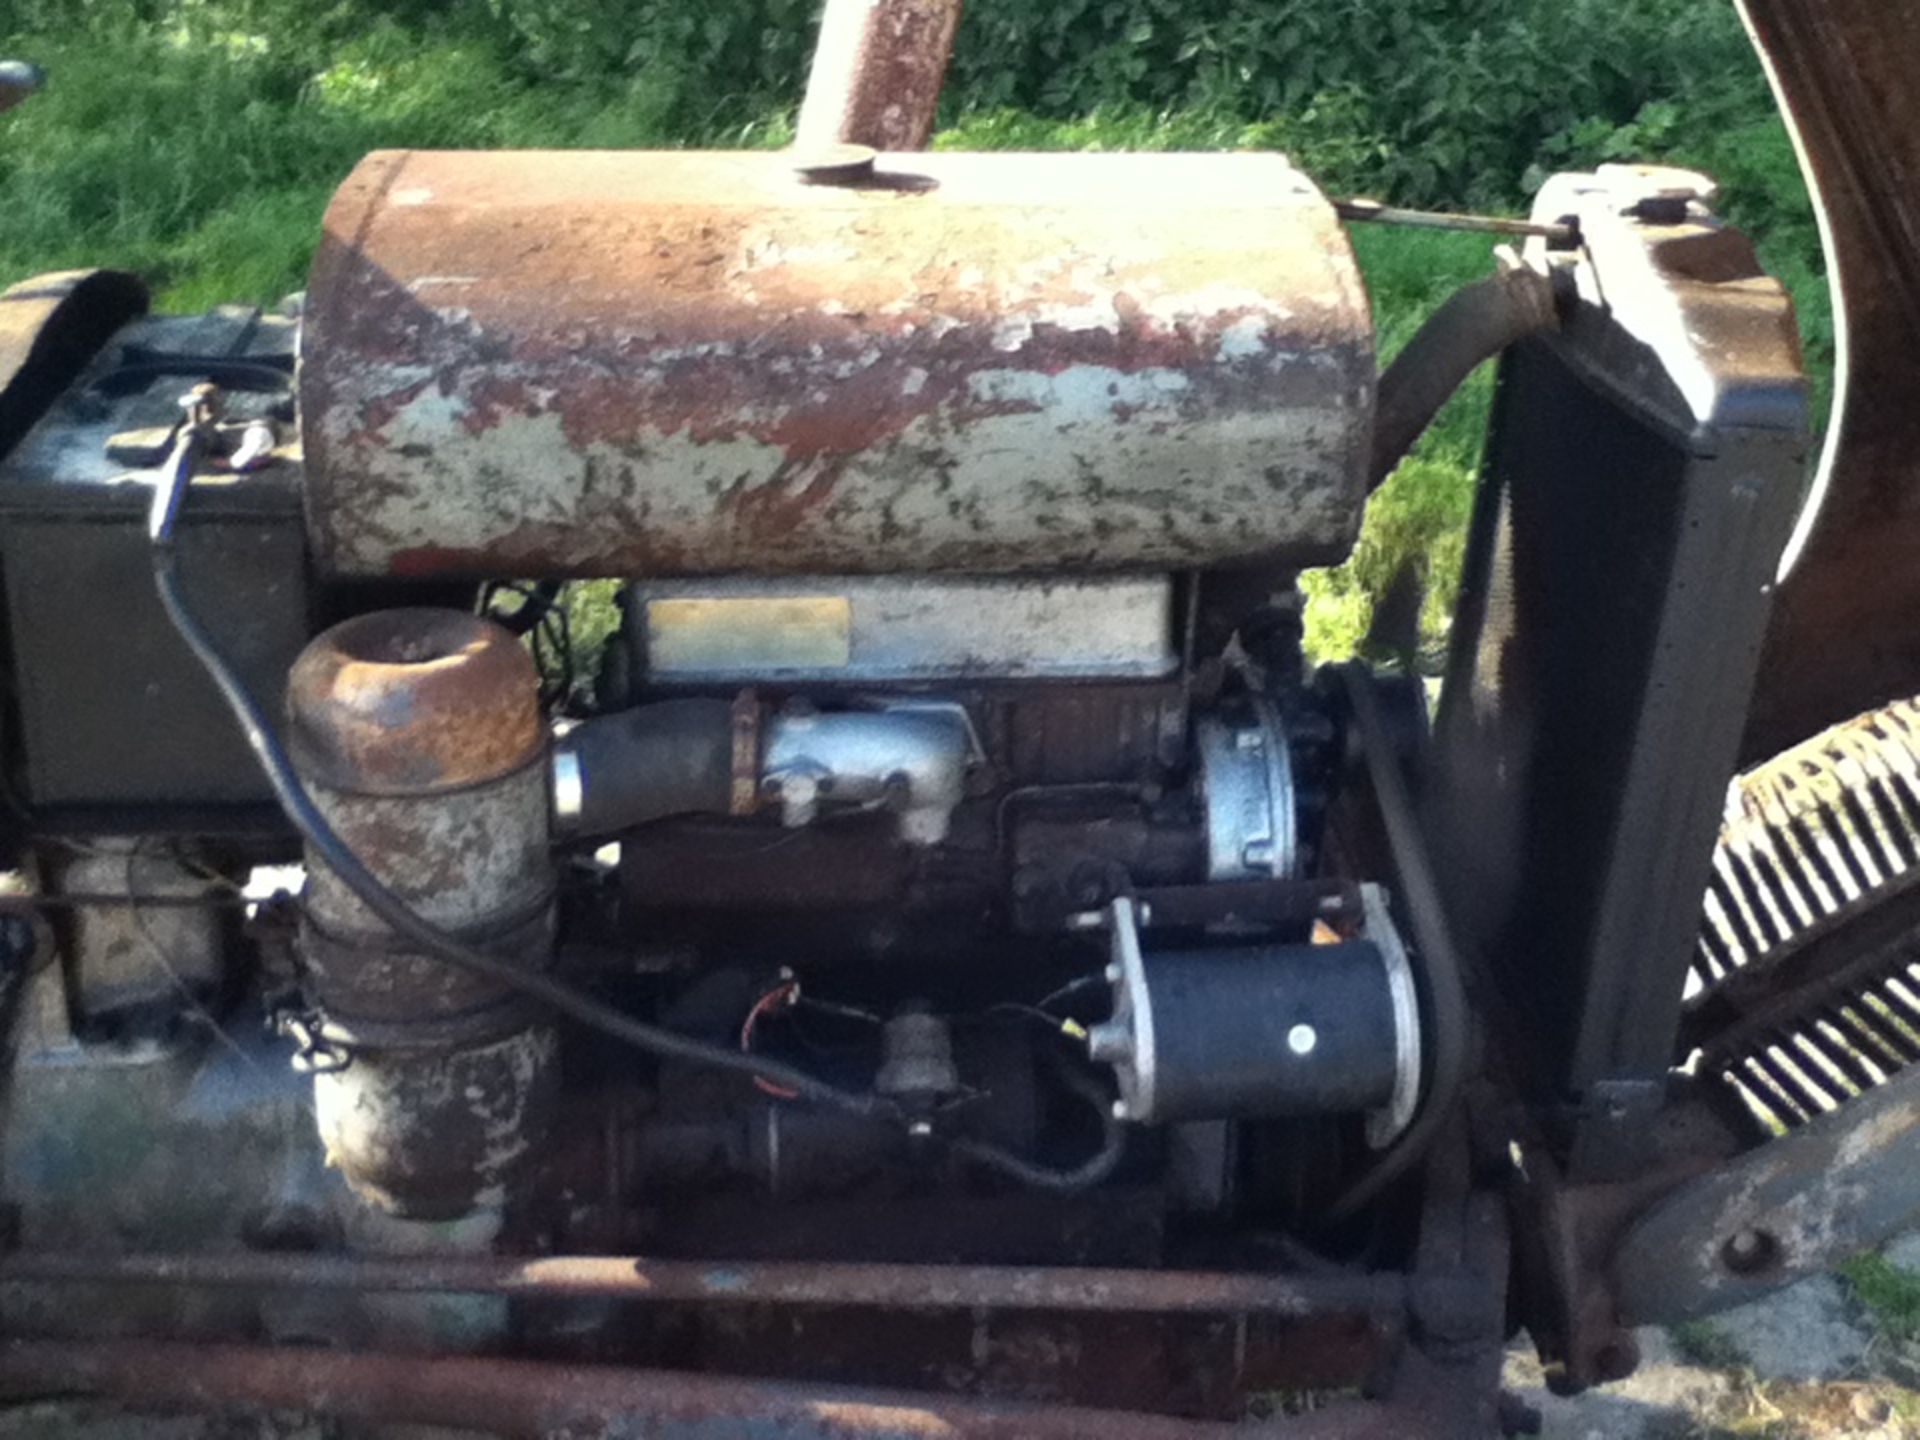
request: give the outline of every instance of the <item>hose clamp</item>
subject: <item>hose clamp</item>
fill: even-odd
[[[553,814],[558,828],[569,831],[577,823],[584,809],[584,779],[578,753],[563,742],[553,753],[551,772]]]

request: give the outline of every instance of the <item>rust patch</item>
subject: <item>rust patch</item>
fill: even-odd
[[[1084,561],[1105,569],[1339,554],[1355,527],[1374,370],[1365,301],[1333,212],[1278,157],[928,156],[912,161],[931,187],[916,193],[803,187],[773,155],[409,155],[404,189],[384,185],[392,158],[375,156],[336,198],[310,292],[301,383],[311,505],[321,566],[336,573],[429,576],[947,570],[1011,574]]]
[[[962,9],[961,0],[830,0],[823,17],[806,96],[797,127],[797,150],[840,143],[860,144],[880,150],[903,151],[924,149],[930,137]]]
[[[411,609],[375,612],[336,625],[306,647],[290,673],[288,699],[294,741],[304,771],[343,791],[366,794],[428,794],[500,777],[526,765],[545,743],[538,701],[539,679],[531,658],[505,629],[452,609]]]

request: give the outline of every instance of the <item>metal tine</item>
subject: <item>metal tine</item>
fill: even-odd
[[[1871,1013],[1876,1029],[1910,1061],[1920,1059],[1920,1035],[1916,1035],[1911,1023],[1894,1003],[1881,993],[1881,988],[1870,985],[1861,987],[1854,1009]]]
[[[1772,1112],[1779,1122],[1790,1127],[1811,1118],[1812,1113],[1804,1110],[1779,1088],[1752,1056],[1747,1056],[1738,1067],[1728,1072],[1741,1086],[1758,1097],[1765,1108]]]
[[[1898,1052],[1882,1037],[1851,1010],[1835,1005],[1823,1007],[1819,1014],[1849,1039],[1858,1053],[1862,1054],[1878,1068],[1890,1074],[1903,1066],[1905,1062]]]
[[[1759,1064],[1781,1089],[1792,1098],[1798,1107],[1810,1118],[1833,1108],[1838,1100],[1816,1093],[1816,1088],[1806,1076],[1774,1054],[1768,1045],[1764,1044],[1750,1052],[1750,1059]]]
[[[1874,1087],[1880,1081],[1843,1041],[1836,1040],[1820,1031],[1815,1023],[1809,1023],[1790,1033],[1790,1037],[1783,1034],[1781,1043],[1786,1044],[1789,1038],[1798,1047],[1820,1060],[1858,1093]]]

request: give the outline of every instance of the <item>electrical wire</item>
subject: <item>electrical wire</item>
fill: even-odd
[[[481,586],[475,611],[526,641],[542,680],[540,702],[543,710],[565,710],[575,688],[577,675],[570,617],[566,601],[566,586],[557,582],[524,583],[511,581],[489,581]],[[520,603],[512,610],[502,610],[497,603],[504,594],[516,597]]]
[[[834,1001],[823,1000],[811,994],[796,993],[795,1004],[800,1007],[826,1015],[858,1022],[877,1027],[885,1025],[884,1017],[866,1009]]]
[[[739,1035],[739,1048],[744,1053],[751,1054],[755,1029],[759,1020],[777,1007],[790,1009],[798,998],[799,986],[797,980],[789,978],[762,995],[750,1008],[742,1024]],[[776,1099],[789,1100],[797,1098],[797,1092],[789,1087],[777,1084],[757,1075],[752,1078],[756,1088]]]
[[[1058,1016],[1038,1007],[1018,1002],[996,1002],[980,1013],[984,1017],[1013,1017],[1037,1022],[1049,1032],[1075,1042],[1085,1042],[1087,1035],[1086,1027],[1073,1018]]]
[[[1064,1192],[1089,1189],[1110,1177],[1124,1155],[1126,1136],[1123,1127],[1113,1114],[1111,1101],[1102,1088],[1090,1077],[1061,1067],[1057,1074],[1063,1085],[1091,1106],[1099,1118],[1102,1135],[1100,1147],[1082,1164],[1068,1168],[1057,1168],[1030,1161],[996,1145],[963,1137],[948,1137],[948,1144],[953,1153],[1035,1188]]]
[[[1033,1008],[1047,1012],[1054,1004],[1092,990],[1106,991],[1110,986],[1103,972],[1078,977],[1064,984],[1033,1003]]]
[[[139,894],[137,863],[143,852],[137,845],[126,850],[125,883],[129,917],[136,933],[151,957],[166,977],[187,1013],[245,1068],[267,1084],[270,1092],[280,1089],[281,1081],[224,1026],[175,965],[165,946],[150,928],[145,908],[150,898]],[[303,1098],[301,1104],[308,1114],[318,1120],[312,1101]]]
[[[180,508],[211,420],[192,410],[157,486],[149,522],[150,551],[155,589],[169,621],[210,677],[233,714],[280,805],[309,848],[311,857],[329,868],[366,907],[394,932],[436,959],[521,992],[577,1022],[657,1057],[758,1077],[796,1091],[799,1096],[864,1116],[898,1117],[898,1107],[879,1094],[841,1089],[790,1065],[701,1041],[632,1017],[567,982],[475,949],[429,922],[372,873],[334,830],[306,789],[271,722],[188,604],[180,580],[173,538]]]

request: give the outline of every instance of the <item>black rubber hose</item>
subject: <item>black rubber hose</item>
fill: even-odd
[[[1093,1107],[1100,1118],[1102,1141],[1098,1150],[1083,1164],[1069,1168],[1056,1168],[1032,1162],[991,1143],[958,1137],[948,1139],[953,1153],[1035,1188],[1066,1192],[1085,1190],[1109,1178],[1125,1153],[1125,1129],[1113,1115],[1110,1099],[1100,1087],[1088,1077],[1062,1069],[1059,1077],[1065,1086]]]
[[[1389,847],[1426,992],[1426,1049],[1431,1059],[1426,1092],[1411,1124],[1339,1198],[1328,1215],[1333,1222],[1344,1219],[1378,1196],[1384,1188],[1423,1155],[1455,1107],[1465,1078],[1469,1056],[1470,1018],[1463,971],[1419,821],[1370,672],[1361,662],[1349,662],[1339,668]]]
[[[733,771],[733,706],[724,700],[684,699],[659,702],[584,721],[561,738],[557,773],[565,775],[569,759],[574,771],[567,783],[577,788],[557,808],[558,823],[571,835],[606,836],[654,819],[689,813],[730,814]]]
[[[283,810],[312,851],[382,923],[432,957],[520,991],[565,1016],[657,1057],[755,1076],[805,1097],[863,1116],[897,1116],[899,1107],[876,1093],[847,1091],[781,1062],[700,1041],[633,1018],[568,983],[475,949],[422,918],[366,867],[337,834],[307,792],[271,722],[187,604],[177,572],[172,535],[201,441],[196,425],[188,423],[156,493],[149,528],[153,576],[161,604],[176,631],[206,671],[229,706]]]
[[[1409,341],[1380,379],[1369,478],[1369,491],[1383,484],[1431,423],[1438,411],[1478,366],[1524,338],[1558,328],[1558,311],[1552,278],[1526,266],[1516,266],[1461,288],[1448,298]]]

